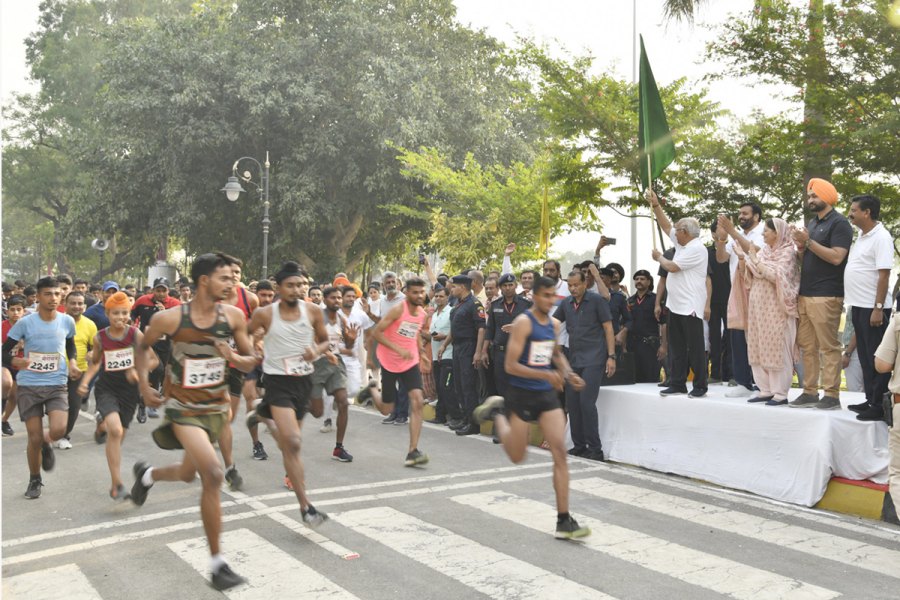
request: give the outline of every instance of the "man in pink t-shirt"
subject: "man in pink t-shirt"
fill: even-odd
[[[426,284],[423,279],[413,278],[406,281],[405,291],[406,299],[384,315],[374,329],[373,337],[379,343],[376,352],[382,367],[382,399],[375,398],[376,407],[385,415],[389,414],[396,399],[398,382],[402,382],[408,392],[412,411],[409,422],[410,439],[408,452],[405,462],[406,467],[428,463],[428,456],[417,449],[422,423],[423,385],[419,362],[424,353],[422,337],[420,332],[427,316],[424,307],[426,299]]]

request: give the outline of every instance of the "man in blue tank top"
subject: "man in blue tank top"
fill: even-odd
[[[529,433],[529,423],[537,421],[544,438],[549,444],[553,459],[553,479],[558,515],[555,537],[565,539],[585,537],[590,534],[590,529],[579,525],[568,513],[569,477],[565,439],[566,418],[556,395],[567,383],[578,391],[586,384],[572,369],[556,343],[560,325],[550,314],[556,302],[556,283],[548,277],[539,277],[533,287],[533,307],[514,320],[507,345],[504,365],[508,378],[507,397],[492,396],[473,412],[473,416],[479,423],[493,418],[495,430],[507,454],[514,463],[521,463],[526,455]]]

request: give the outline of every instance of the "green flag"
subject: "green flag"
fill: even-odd
[[[638,135],[640,154],[640,174],[642,189],[646,190],[650,185],[652,180],[657,179],[664,170],[675,158],[675,149],[669,129],[661,99],[645,50],[642,35],[640,41],[639,117],[639,130]],[[648,181],[648,155],[651,168],[649,172],[652,178]]]

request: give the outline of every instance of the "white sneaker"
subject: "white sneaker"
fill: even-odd
[[[59,440],[55,443],[55,447],[59,449],[64,450],[72,449],[73,447],[70,441],[64,437]]]
[[[332,420],[330,419],[326,419],[322,427],[320,427],[320,432],[324,433],[328,433],[333,431]]]
[[[730,398],[746,398],[751,396],[752,391],[748,389],[742,385],[738,385],[730,388],[724,393],[725,397]]]

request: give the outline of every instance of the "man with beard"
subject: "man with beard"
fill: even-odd
[[[135,359],[141,395],[148,406],[159,407],[165,403],[165,420],[153,433],[153,440],[164,450],[184,449],[182,462],[155,468],[140,460],[134,466],[135,482],[131,491],[131,499],[138,507],[145,503],[149,490],[157,481],[191,482],[199,473],[202,487],[200,509],[211,556],[212,586],[221,591],[243,583],[244,579],[232,571],[220,554],[221,512],[220,488],[225,477],[214,447],[227,423],[230,406],[227,381],[229,363],[247,372],[259,362],[253,353],[244,315],[240,310],[223,302],[230,294],[235,283],[232,267],[236,259],[224,254],[201,254],[192,264],[191,277],[196,287],[196,296],[191,302],[156,314],[146,329]],[[170,338],[172,347],[163,387],[163,396],[150,385],[147,352],[163,335]],[[238,351],[232,350],[228,341],[233,338]]]
[[[403,388],[407,391],[412,409],[409,422],[409,448],[404,464],[409,467],[426,464],[430,458],[417,448],[422,425],[423,383],[420,368],[420,356],[423,351],[423,338],[420,333],[427,316],[424,307],[426,296],[426,285],[423,279],[413,278],[406,281],[405,300],[384,313],[374,329],[373,336],[378,343],[376,351],[382,367],[382,397],[374,399],[376,406],[382,414],[388,414],[396,399],[398,382],[403,382]]]
[[[655,314],[656,295],[653,291],[653,277],[647,270],[639,270],[632,276],[636,293],[628,298],[627,309],[630,315],[629,334],[627,339],[628,349],[635,359],[635,383],[655,383],[659,382],[660,362],[665,358],[666,344],[661,342],[660,324]]]
[[[826,180],[814,178],[807,185],[808,209],[815,214],[806,227],[795,230],[793,237],[802,261],[798,302],[799,322],[797,334],[797,343],[803,354],[803,393],[788,404],[792,407],[813,407],[828,410],[839,410],[841,406],[839,399],[841,379],[841,346],[838,332],[844,301],[844,273],[853,236],[852,227],[846,218],[834,209],[838,201],[838,193],[832,184]],[[824,390],[824,396],[818,399],[821,356],[821,386]]]
[[[384,293],[376,303],[370,303],[366,314],[376,325],[393,308],[406,301],[406,297],[400,292],[395,273],[388,271],[382,275],[382,288]],[[403,387],[404,383],[402,379],[398,383],[399,387],[397,394],[397,400],[391,412],[382,420],[382,424],[406,425],[409,417],[409,400],[408,391]],[[374,327],[369,329],[368,367],[377,372],[380,368],[377,350],[377,341],[374,337]]]
[[[745,300],[738,304],[745,306],[749,295],[747,288],[738,281],[737,268],[741,257],[735,249],[737,244],[743,252],[743,256],[749,253],[752,244],[759,249],[764,248],[763,231],[765,226],[762,220],[762,209],[757,203],[746,202],[740,206],[738,217],[740,229],[735,228],[730,219],[721,214],[718,219],[714,236],[715,256],[717,263],[728,263],[732,282],[730,296],[741,293]],[[745,330],[741,328],[728,328],[731,340],[732,373],[737,385],[725,393],[726,397],[743,398],[750,396],[754,388],[752,372],[749,362]]]

